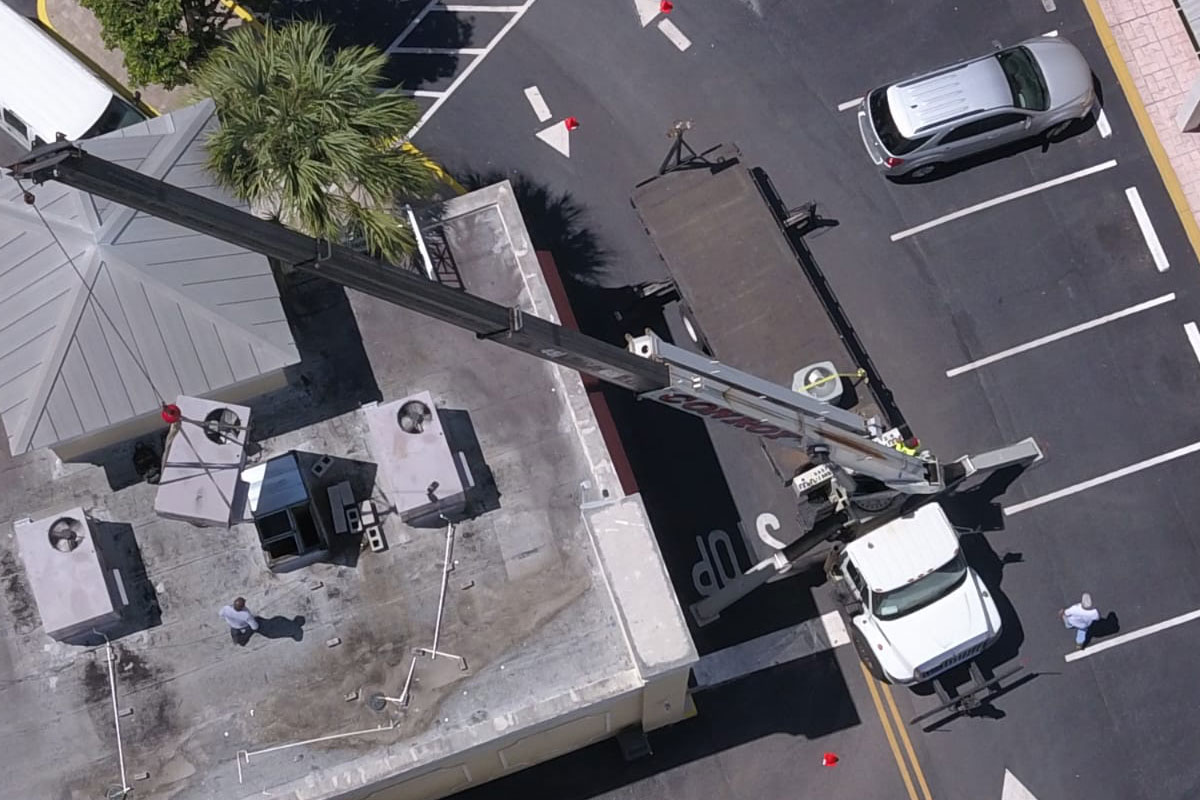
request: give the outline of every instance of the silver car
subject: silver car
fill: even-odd
[[[1039,37],[976,59],[965,61],[904,81],[883,86],[867,94],[857,112],[861,136],[872,161],[886,174],[914,178],[927,178],[949,162],[1025,138],[1042,135],[1052,141],[1062,136],[1073,123],[1090,115],[1096,103],[1092,72],[1082,54],[1072,43],[1057,37]]]

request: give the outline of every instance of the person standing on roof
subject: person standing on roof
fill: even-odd
[[[220,617],[230,626],[232,639],[235,644],[243,646],[249,641],[253,632],[259,630],[259,623],[255,615],[246,608],[246,603],[244,597],[238,597],[233,600],[232,604],[222,607],[219,613]]]
[[[1094,607],[1090,593],[1084,592],[1080,602],[1060,611],[1060,616],[1066,628],[1075,630],[1075,650],[1083,650],[1088,637],[1088,631],[1092,624],[1100,619],[1100,614]]]

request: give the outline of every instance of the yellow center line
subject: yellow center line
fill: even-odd
[[[922,770],[917,759],[910,739],[907,733],[906,726],[901,717],[890,688],[887,684],[881,684],[881,688],[891,711],[914,773],[921,789],[924,800],[933,800],[930,791]]]
[[[1142,100],[1098,0],[1082,0],[1090,17],[1094,28],[1111,65],[1170,198],[1175,208],[1194,253],[1200,259],[1200,228],[1187,200],[1186,196]]]
[[[874,678],[860,661],[860,666],[882,725],[896,763],[907,790],[910,800],[919,800],[907,767],[902,755],[895,736],[892,731],[887,714],[880,699],[879,692]]]

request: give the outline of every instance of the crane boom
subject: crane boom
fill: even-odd
[[[635,338],[625,350],[568,328],[424,278],[343,246],[317,239],[93,155],[71,142],[59,142],[38,148],[10,167],[16,177],[40,183],[51,180],[259,253],[306,272],[471,331],[479,336],[595,377],[684,411],[731,424],[748,432],[800,448],[819,463],[827,462],[851,473],[868,476],[894,490],[909,494],[929,494],[944,487],[938,462],[904,453],[874,439],[876,433],[862,417],[667,344],[652,335]]]

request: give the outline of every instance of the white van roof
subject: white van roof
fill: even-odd
[[[46,142],[52,142],[59,131],[71,140],[80,138],[99,120],[113,98],[114,90],[99,79],[37,24],[0,2],[0,104],[12,111]]]

